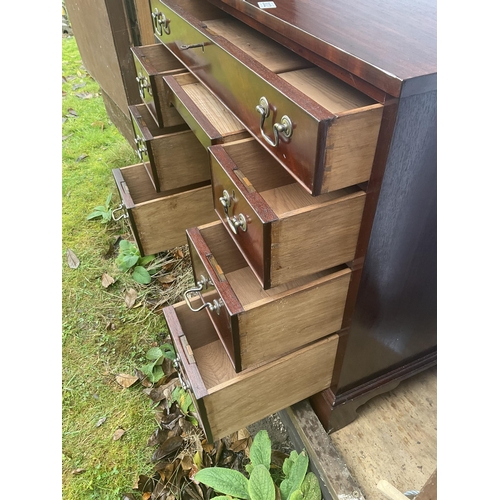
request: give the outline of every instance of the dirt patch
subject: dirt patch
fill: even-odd
[[[246,426],[253,438],[259,430],[266,430],[271,440],[272,446],[273,449],[289,455],[294,448],[286,429],[278,414],[276,413],[251,425]]]

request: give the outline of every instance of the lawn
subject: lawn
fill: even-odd
[[[111,209],[120,204],[111,169],[137,163],[135,152],[108,118],[97,84],[83,67],[75,38],[62,38],[62,250],[62,493],[65,500],[118,499],[123,492],[130,490],[140,474],[149,473],[152,467],[150,459],[152,450],[145,444],[156,426],[150,400],[145,396],[140,385],[126,388],[117,383],[116,376],[122,373],[131,373],[145,361],[145,354],[155,343],[164,339],[166,326],[159,309],[154,312],[146,305],[147,287],[132,280],[130,274],[119,271],[116,264],[116,242],[118,238],[130,236],[126,226],[119,222],[102,223],[102,219],[86,220],[95,207],[103,205],[111,194]],[[137,299],[131,308],[124,300],[129,289],[137,291]],[[106,288],[102,281],[103,274],[111,276],[116,282]],[[116,430],[126,431],[116,440]]]

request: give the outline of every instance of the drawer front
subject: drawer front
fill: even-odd
[[[361,189],[347,188],[315,197],[305,193],[299,185],[290,178],[271,177],[271,172],[279,172],[279,167],[254,141],[223,146],[214,146],[209,149],[215,210],[234,242],[242,253],[261,284],[266,290],[316,272],[349,262],[354,258],[366,195]]]
[[[198,418],[205,431],[208,440],[212,442],[327,388],[330,384],[338,343],[338,335],[329,336],[293,352],[279,359],[256,368],[236,373],[231,365],[207,315],[193,315],[184,302],[167,307],[163,311],[179,360],[185,384],[189,385],[193,400],[198,410]]]
[[[142,163],[118,169],[112,169],[113,177],[121,199],[121,204],[114,212],[114,219],[121,217],[126,218],[142,256],[155,254],[186,244],[185,228],[197,224],[201,221],[210,222],[217,218],[212,208],[211,188],[209,184],[191,186],[185,189],[172,190],[167,192],[156,193]]]
[[[164,82],[168,89],[169,101],[189,126],[205,149],[212,145],[233,141],[249,137],[248,133],[241,122],[236,119],[211,92],[206,89],[191,73],[164,77]]]
[[[136,47],[131,47],[136,73],[136,80],[143,103],[147,105],[148,109],[159,128],[174,126],[180,124],[178,113],[172,107],[168,105],[166,90],[162,78],[166,75],[174,74],[185,71],[185,67],[161,44]]]
[[[188,128],[184,121],[182,127],[172,127],[165,129],[155,129],[151,123],[151,119],[144,105],[140,106],[129,106],[133,118],[134,130],[136,134],[137,151],[145,166],[151,181],[157,192],[161,192],[179,188],[202,182],[210,182],[210,169],[206,150],[193,133]]]
[[[296,87],[268,69],[222,36],[212,33],[201,21],[185,11],[172,1],[151,0],[151,8],[160,12],[169,20],[170,30],[158,38],[229,108],[269,153],[285,167],[306,190],[315,195],[369,180],[380,125],[382,106],[378,104],[353,110],[344,114],[328,111]],[[361,156],[356,152],[361,144],[363,152]]]
[[[317,273],[274,289],[270,292],[264,292],[252,272],[220,222],[186,230],[196,287],[187,291],[184,296],[189,307],[198,314],[204,314],[203,309],[207,311],[236,372],[244,370],[272,360],[337,331],[341,328],[351,271],[345,265],[327,272]]]

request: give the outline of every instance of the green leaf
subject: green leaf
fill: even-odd
[[[151,281],[151,277],[147,270],[144,267],[140,266],[136,266],[132,274],[132,278],[137,282],[141,284],[149,284]]]
[[[300,489],[293,491],[290,495],[289,499],[292,500],[303,500],[303,495]]]
[[[120,251],[125,253],[130,251],[130,250],[133,246],[130,241],[126,240],[127,239],[122,239],[121,241],[120,239],[119,245]]]
[[[256,435],[251,446],[250,451],[250,460],[254,466],[261,464],[265,466],[267,470],[269,470],[271,461],[271,441],[266,430],[260,430]]]
[[[322,496],[320,487],[318,479],[313,472],[308,472],[305,477],[301,485],[300,489],[302,493],[304,500],[321,500]]]
[[[143,266],[147,264],[155,259],[155,256],[153,255],[149,255],[151,256],[146,256],[139,259],[138,264]]]
[[[152,370],[152,373],[151,382],[155,383],[161,379],[164,375],[163,369],[162,369],[161,365],[155,365]]]
[[[117,264],[120,270],[125,272],[132,268],[136,263],[137,262],[139,257],[135,255],[123,254],[125,255],[120,255],[117,259]]]
[[[250,476],[248,490],[252,500],[275,500],[275,489],[273,480],[268,469],[264,464],[257,464],[254,468]]]
[[[140,368],[143,373],[147,376],[147,378],[151,381],[153,377],[153,371],[154,363],[149,363],[151,364],[146,364],[141,366]]]
[[[194,479],[212,488],[217,492],[246,500],[250,500],[250,496],[248,490],[249,481],[243,474],[236,470],[219,467],[210,467],[200,470],[194,477]]]
[[[252,463],[248,463],[250,464],[245,465],[245,468],[248,474],[250,475],[252,472],[254,468],[254,465]]]
[[[289,476],[285,479],[284,479],[280,485],[280,489],[282,500],[290,500],[291,493],[300,488],[300,486],[305,477],[309,463],[309,459],[305,452],[301,452],[293,463],[290,470]]]
[[[155,363],[158,359],[163,357],[164,353],[164,351],[159,347],[153,347],[148,350],[145,355],[148,360],[155,361]]]
[[[106,205],[106,209],[109,209],[110,207],[110,205],[113,193],[111,191],[108,196],[106,200],[105,207]]]
[[[298,453],[294,450],[293,449],[288,458],[287,457],[284,461],[282,470],[285,475],[285,477],[289,477],[291,469],[298,456]]]
[[[96,218],[101,217],[103,216],[103,212],[99,211],[94,211],[87,216],[87,220],[91,220]]]
[[[177,400],[182,412],[186,415],[189,411],[190,407],[193,405],[191,397],[189,393],[182,389],[180,392]]]

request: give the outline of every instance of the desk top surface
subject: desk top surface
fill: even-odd
[[[435,89],[437,77],[437,13],[436,0],[274,0],[270,3],[257,0],[217,0],[238,12],[254,20],[262,27],[263,32],[270,33],[274,30],[318,55],[334,63],[387,93],[397,96]],[[411,89],[404,91],[405,86]]]

